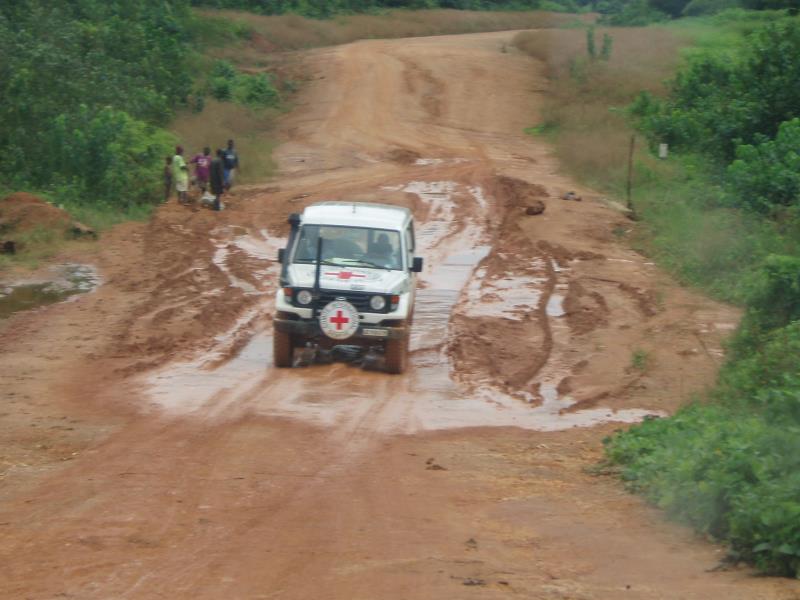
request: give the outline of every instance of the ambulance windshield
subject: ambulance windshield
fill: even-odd
[[[403,266],[399,231],[357,227],[318,225],[303,225],[300,230],[293,258],[293,263],[315,263],[318,240],[322,236],[322,248],[321,259],[324,264],[339,266],[402,270]]]

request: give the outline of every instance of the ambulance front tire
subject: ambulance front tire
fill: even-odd
[[[391,340],[387,340],[384,353],[385,359],[385,368],[388,373],[395,374],[401,374],[406,370],[408,359],[408,336],[406,335],[397,339]]]
[[[287,368],[293,366],[293,351],[294,345],[292,337],[290,333],[274,330],[273,343],[274,365],[279,368]]]

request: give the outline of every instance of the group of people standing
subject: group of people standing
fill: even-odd
[[[236,171],[239,166],[239,158],[234,146],[234,140],[228,140],[226,149],[217,149],[216,156],[212,157],[210,147],[204,147],[202,154],[196,155],[187,162],[184,156],[184,150],[182,146],[176,146],[175,156],[167,157],[164,171],[165,189],[165,202],[169,197],[174,183],[178,197],[178,201],[182,204],[190,203],[188,196],[190,182],[199,188],[201,195],[201,203],[205,198],[211,201],[213,209],[218,211],[223,209],[222,196],[232,187]],[[194,176],[190,180],[189,171],[189,165],[194,165]]]

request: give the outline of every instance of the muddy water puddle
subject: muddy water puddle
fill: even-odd
[[[218,348],[191,361],[171,365],[149,376],[147,382],[152,408],[174,416],[193,414],[203,418],[231,419],[248,414],[299,419],[342,431],[358,429],[388,433],[412,433],[416,431],[485,426],[511,426],[550,431],[609,422],[631,422],[641,420],[652,411],[637,410],[615,411],[603,408],[568,412],[574,401],[568,396],[559,396],[556,385],[567,374],[562,359],[556,353],[528,387],[539,391],[508,394],[487,381],[461,385],[446,351],[451,316],[457,309],[470,318],[494,317],[519,320],[521,314],[535,310],[546,313],[557,346],[565,341],[569,331],[563,319],[563,300],[567,287],[567,270],[553,263],[551,271],[556,273],[555,289],[545,298],[546,279],[544,264],[532,264],[526,273],[488,276],[481,263],[491,250],[485,225],[492,202],[479,187],[467,188],[449,181],[429,182],[416,181],[397,188],[416,195],[429,206],[429,219],[417,226],[417,254],[425,257],[426,265],[417,294],[411,340],[411,366],[403,377],[365,371],[347,364],[313,365],[308,368],[278,369],[272,368],[272,337],[268,326],[257,325],[242,350],[225,360],[219,360],[244,328],[253,326],[255,315],[245,315],[231,332],[218,337]],[[231,244],[256,260],[272,260],[283,241],[260,235],[219,232],[215,240],[218,250],[214,262],[229,277],[230,285],[245,287],[231,272],[227,265]],[[265,294],[256,311],[268,315],[272,309],[272,294]],[[276,263],[260,272],[259,279],[277,276]],[[463,217],[456,221],[456,206]]]
[[[42,307],[63,301],[80,294],[86,293],[96,288],[100,282],[100,278],[96,270],[91,265],[71,264],[53,266],[50,276],[40,279],[14,282],[6,284],[0,283],[0,320],[7,318],[13,314],[18,312]]]
[[[428,287],[418,291],[415,303],[414,323],[411,336],[410,347],[412,351],[443,346],[447,338],[449,323],[453,308],[459,300],[463,289],[477,265],[489,252],[490,246],[479,246],[471,250],[446,257],[442,263],[433,267]]]

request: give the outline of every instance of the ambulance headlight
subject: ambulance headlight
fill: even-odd
[[[313,298],[312,293],[308,290],[300,290],[296,295],[296,300],[299,305],[307,305],[311,303]]]
[[[373,310],[380,311],[384,309],[386,305],[386,299],[382,296],[377,295],[370,298],[370,306]]]

